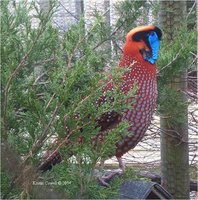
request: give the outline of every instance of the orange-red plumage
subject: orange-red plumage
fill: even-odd
[[[119,67],[125,67],[130,68],[123,76],[120,90],[125,94],[131,89],[134,83],[137,84],[138,88],[135,99],[135,103],[131,103],[134,97],[129,98],[126,102],[132,106],[128,109],[119,114],[113,111],[108,113],[104,113],[97,122],[101,128],[101,133],[96,136],[93,140],[93,144],[94,144],[103,137],[103,132],[107,131],[115,126],[122,120],[126,120],[130,123],[129,133],[131,133],[116,144],[116,152],[115,156],[119,158],[120,157],[131,149],[134,148],[144,135],[151,121],[152,115],[154,111],[156,103],[157,95],[156,70],[156,64],[148,62],[148,59],[145,59],[145,55],[149,55],[152,57],[153,46],[152,42],[149,43],[148,37],[155,32],[159,41],[162,35],[162,34],[159,28],[152,26],[141,26],[133,29],[128,33],[126,37],[126,41],[123,50],[123,55],[120,62]],[[104,88],[104,90],[111,90],[114,86],[109,82]],[[47,160],[50,165],[50,159],[54,161],[53,155],[49,155],[51,156]],[[98,106],[104,99],[103,95],[98,101]],[[56,151],[54,156],[60,156]],[[51,165],[55,164],[52,161]],[[45,170],[47,165],[45,164]],[[59,161],[61,159],[56,159]]]

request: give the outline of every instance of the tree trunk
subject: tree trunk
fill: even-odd
[[[111,22],[110,7],[110,0],[104,0],[104,4],[105,18],[106,25],[109,27],[111,26]],[[111,40],[108,40],[105,45],[105,49],[106,47],[109,51],[111,56]]]
[[[160,122],[161,130],[161,165],[162,181],[162,185],[172,194],[175,199],[189,199],[189,160],[188,137],[188,127],[187,108],[184,108],[181,113],[184,117],[184,121],[181,125],[176,123],[169,125],[170,116],[163,116],[163,112],[161,115]],[[165,38],[169,41],[174,40],[175,31],[180,28],[185,18],[186,14],[186,1],[175,1],[161,1],[160,4],[161,8],[160,13],[160,18],[161,26],[165,34]],[[187,87],[187,74],[185,69],[182,75],[176,78],[169,84],[167,86],[176,92],[181,93],[181,101],[186,103],[187,99],[182,91],[186,91]],[[167,112],[171,113],[171,109]],[[185,64],[185,60],[183,63]]]
[[[76,0],[75,3],[76,15],[78,19],[79,21],[80,19],[80,17],[84,15],[84,1],[82,0]]]

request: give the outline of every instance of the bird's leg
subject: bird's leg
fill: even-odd
[[[108,187],[109,185],[110,180],[115,176],[118,176],[123,175],[123,174],[125,170],[125,166],[121,158],[122,157],[116,157],[118,161],[119,165],[119,169],[115,170],[114,170],[110,172],[106,175],[105,175],[98,177],[98,180],[101,185],[106,186]]]
[[[123,174],[125,170],[125,165],[121,157],[118,157],[116,156],[117,159],[119,164],[119,168],[122,170]]]
[[[99,166],[100,169],[104,169],[104,164],[105,160],[101,158],[101,160]]]

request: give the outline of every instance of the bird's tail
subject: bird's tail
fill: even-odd
[[[60,154],[57,150],[53,151],[51,150],[49,150],[44,154],[42,163],[39,165],[38,170],[41,170],[43,172],[47,171],[51,169],[52,169],[53,166],[61,162],[62,160],[62,158]]]

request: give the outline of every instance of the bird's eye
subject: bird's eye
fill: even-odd
[[[147,50],[143,48],[139,50],[141,51],[140,52],[144,59],[146,60],[150,58],[151,56],[151,51],[147,51]]]
[[[149,36],[150,35],[152,36],[156,33],[154,31],[150,31],[148,35]]]

